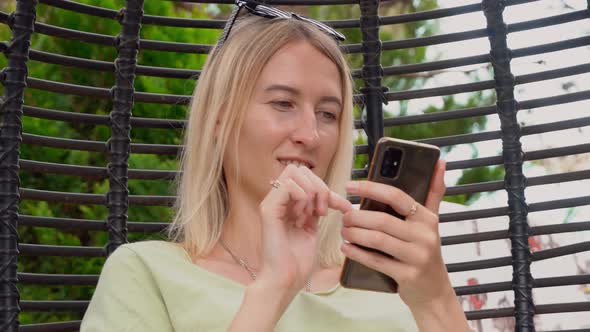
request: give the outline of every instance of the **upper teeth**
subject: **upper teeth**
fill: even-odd
[[[304,165],[308,167],[308,168],[312,168],[311,167],[310,165],[306,163],[293,160],[280,160],[281,163],[285,165],[291,164],[295,164],[298,167],[302,165]]]

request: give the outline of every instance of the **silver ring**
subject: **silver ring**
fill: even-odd
[[[280,187],[281,183],[277,180],[274,180],[270,182],[270,184],[273,188],[278,189]]]
[[[418,204],[417,202],[414,202],[410,209],[408,216],[412,216],[417,212]]]

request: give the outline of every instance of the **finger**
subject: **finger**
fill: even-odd
[[[278,188],[271,188],[277,192],[275,203],[283,207],[283,213],[278,217],[283,218],[287,218],[287,208],[291,202],[293,204],[292,213],[296,216],[303,214],[303,210],[307,202],[307,195],[303,189],[294,181],[290,178],[280,179]]]
[[[316,216],[309,216],[306,220],[305,227],[314,233],[318,230],[319,226],[319,222],[318,224],[319,218]]]
[[[359,245],[368,248],[374,249],[391,256],[403,262],[411,262],[413,244],[401,240],[382,232],[358,227],[342,227],[341,234],[343,239],[351,243]]]
[[[289,178],[293,180],[297,185],[303,189],[307,196],[307,201],[302,203],[303,205],[303,210],[306,215],[311,215],[313,211],[313,200],[315,196],[315,189],[312,183],[299,167],[293,164],[289,164],[278,178]]]
[[[289,198],[290,200],[294,201],[293,212],[296,218],[297,218],[304,213],[304,209],[307,203],[308,197],[303,188],[302,188],[292,179],[288,177],[285,181],[285,185],[286,189],[290,195]]]
[[[446,168],[446,161],[442,160],[439,160],[436,165],[434,174],[431,180],[429,192],[426,200],[425,207],[434,213],[438,214],[441,202],[445,194],[446,188],[444,181],[444,176]]]
[[[400,219],[380,211],[360,210],[354,210],[355,209],[345,214],[342,219],[343,226],[348,227],[359,227],[367,229],[379,231],[390,235],[403,241],[412,242],[419,238],[413,231],[413,226]]]
[[[308,168],[306,166],[302,166],[301,168],[303,172],[308,178],[316,188],[315,203],[315,212],[314,210],[316,216],[323,216],[327,214],[329,195],[330,190],[323,180],[314,173]]]
[[[362,264],[372,269],[385,274],[397,281],[399,280],[399,276],[409,267],[405,264],[395,259],[382,254],[365,250],[353,244],[343,243],[341,246],[341,250],[346,257]]]
[[[330,191],[329,194],[328,206],[333,209],[339,210],[340,211],[344,214],[354,209],[352,205],[349,201],[333,191]]]
[[[415,203],[414,199],[398,188],[388,185],[376,182],[364,180],[365,181],[351,181],[347,184],[346,189],[348,193],[364,197],[387,204],[402,216],[409,216],[412,207]],[[419,206],[417,212],[421,212]]]

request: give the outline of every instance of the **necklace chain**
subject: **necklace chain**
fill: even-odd
[[[246,270],[248,271],[252,279],[252,280],[256,280],[257,276],[256,272],[242,259],[236,256],[225,244],[221,238],[219,240],[220,245],[227,251],[234,260],[234,261],[240,265]],[[306,291],[311,292],[311,278],[307,280],[305,287],[306,287]]]

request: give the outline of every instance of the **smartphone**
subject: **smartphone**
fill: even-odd
[[[440,149],[432,145],[397,139],[384,137],[377,142],[368,172],[368,180],[388,184],[404,191],[417,202],[424,205],[435,166],[440,156]],[[340,278],[340,282],[343,287],[381,292],[397,293],[397,283],[390,277],[382,273],[367,267],[358,262],[346,258]],[[398,218],[405,219],[400,215],[388,205],[371,199],[361,198],[360,209],[385,212]],[[375,249],[358,246],[364,249],[382,254],[387,256],[391,256]]]

